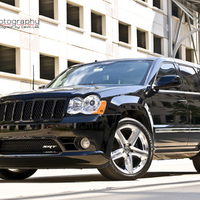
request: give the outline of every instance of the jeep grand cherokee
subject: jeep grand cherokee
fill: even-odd
[[[62,73],[41,90],[11,94],[0,98],[0,177],[4,179],[24,179],[32,175],[37,169],[50,168],[98,168],[101,174],[110,179],[136,179],[144,175],[151,163],[152,159],[171,159],[188,158],[192,159],[196,170],[200,172],[200,69],[197,65],[179,60],[167,58],[150,58],[146,59],[131,59],[111,60],[80,65],[76,65]]]

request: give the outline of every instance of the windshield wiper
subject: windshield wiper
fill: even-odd
[[[82,85],[92,85],[101,84],[99,83],[88,83],[84,84],[79,84]]]

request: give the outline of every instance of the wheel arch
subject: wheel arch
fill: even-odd
[[[122,96],[117,96],[113,98],[112,97],[111,104],[117,106],[116,112],[119,113],[120,113],[119,121],[118,122],[123,118],[125,117],[129,117],[137,120],[145,126],[149,132],[153,135],[153,119],[148,106],[144,99],[140,97],[132,95],[120,95]]]
[[[138,110],[128,110],[124,112],[123,112],[119,119],[119,121],[124,118],[126,117],[134,119],[138,121],[143,124],[150,133],[152,135],[153,135],[153,131],[152,131],[153,129],[151,128],[153,128],[149,119],[147,115],[148,114],[144,112],[146,111]]]
[[[149,108],[147,104],[145,103],[143,99],[134,96],[131,100],[134,100],[134,101],[126,101],[126,103],[122,103],[118,105],[118,113],[120,113],[119,117],[118,117],[116,122],[115,129],[110,135],[109,141],[108,141],[106,149],[106,154],[109,158],[112,147],[112,145],[114,138],[115,131],[120,120],[121,120],[124,118],[130,118],[138,121],[147,129],[151,136],[153,141],[154,141],[154,137],[153,122],[152,116],[149,110]],[[130,100],[130,99],[130,96],[129,99],[127,100]],[[123,102],[122,99],[121,102]],[[120,99],[122,98],[121,96]]]

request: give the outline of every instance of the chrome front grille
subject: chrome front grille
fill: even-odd
[[[32,100],[27,100],[13,101],[9,101],[1,103],[0,104],[0,124],[10,123],[13,122],[24,122],[31,121],[36,122],[41,121],[60,121],[63,117],[65,113],[67,100],[65,99],[36,99]]]

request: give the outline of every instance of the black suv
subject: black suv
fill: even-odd
[[[168,58],[150,58],[146,59],[131,59],[111,60],[81,65],[76,65],[62,73],[45,87],[37,91],[32,91],[24,93],[17,93],[2,97],[0,103],[0,177],[4,179],[23,179],[32,175],[37,169],[46,168],[97,168],[106,177],[110,179],[135,179],[142,176],[148,169],[153,159],[171,159],[188,158],[192,159],[196,170],[200,173],[200,67],[191,63]]]

